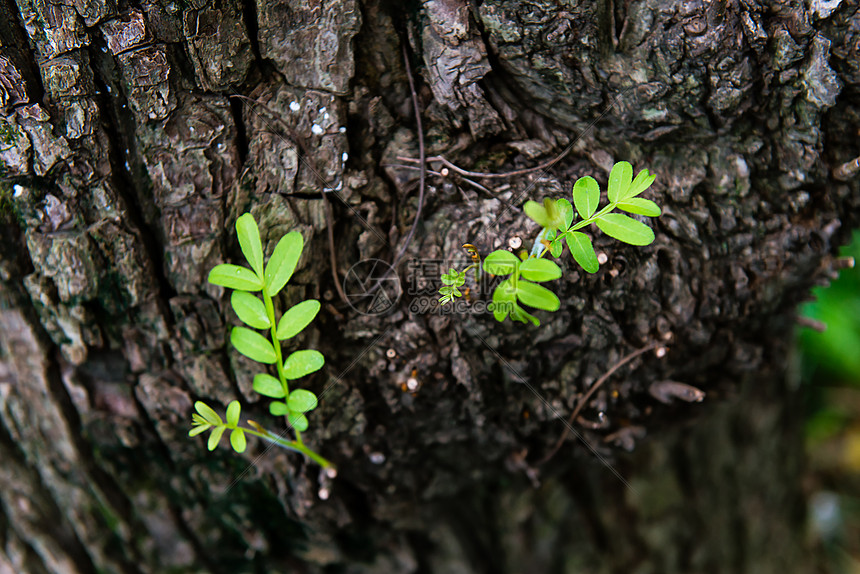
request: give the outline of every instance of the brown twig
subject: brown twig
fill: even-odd
[[[562,433],[551,450],[538,464],[542,465],[550,460],[560,448],[569,435],[571,425],[577,420],[578,415],[594,394],[617,370],[637,357],[657,347],[661,344],[655,341],[643,347],[632,352],[621,359],[602,375],[589,389],[585,395],[578,403],[570,416]]]
[[[468,171],[461,168],[440,155],[430,157],[426,158],[426,162],[439,162],[464,177],[470,177],[490,179],[500,179],[518,176],[550,168],[566,156],[571,151],[572,147],[568,146],[563,152],[553,159],[533,167],[502,173],[489,173]],[[398,160],[416,163],[418,159],[401,156],[397,156]]]
[[[493,192],[489,189],[474,181],[465,177],[461,177],[462,181],[489,195],[494,196]],[[413,170],[420,170],[421,168],[417,166],[406,165],[402,164],[393,164],[387,163],[385,164],[381,164],[381,167],[390,167]],[[444,173],[427,169],[426,173],[447,179],[448,176]]]

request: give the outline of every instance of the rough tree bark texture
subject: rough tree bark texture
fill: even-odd
[[[574,1],[431,0],[405,3],[370,0],[190,1],[6,0],[0,8],[0,81],[3,232],[0,271],[0,572],[423,572],[660,572],[811,572],[814,556],[805,545],[797,395],[784,376],[794,305],[829,272],[835,248],[857,221],[858,179],[835,179],[832,171],[860,154],[860,17],[855,1]],[[518,207],[527,199],[568,196],[573,178],[589,174],[604,182],[613,161],[624,159],[658,174],[650,195],[665,207],[653,246],[633,249],[599,235],[595,244],[609,259],[597,275],[587,275],[566,260],[565,278],[554,285],[564,304],[537,329],[498,324],[488,315],[443,316],[413,312],[409,294],[386,316],[361,316],[339,301],[330,269],[325,204],[331,202],[337,281],[361,258],[392,259],[403,244],[417,208],[417,171],[388,165],[417,155],[416,126],[401,49],[406,41],[415,72],[429,155],[439,153],[466,169],[497,173],[534,166],[573,145],[565,159],[548,171],[497,180],[428,175],[424,216],[399,270],[405,279],[410,258],[465,258],[459,245],[472,241],[483,254],[537,232]],[[297,455],[251,446],[243,457],[187,438],[192,402],[201,397],[220,407],[237,398],[253,420],[271,420],[250,382],[255,368],[225,343],[234,318],[222,290],[204,283],[210,267],[239,256],[232,223],[246,209],[258,217],[267,250],[287,230],[299,229],[308,245],[282,305],[313,296],[326,304],[300,343],[325,353],[327,369],[304,385],[319,392],[331,384],[305,438],[340,467],[333,483]],[[578,399],[619,357],[670,334],[674,341],[666,358],[645,355],[608,381],[575,424],[591,448],[571,439],[549,463],[540,465]],[[707,393],[706,403],[662,405],[647,390],[664,379],[695,385]],[[421,386],[412,394],[401,386],[414,373]],[[628,488],[595,456],[595,452],[630,482]]]

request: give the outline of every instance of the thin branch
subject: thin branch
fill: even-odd
[[[561,160],[571,151],[572,147],[568,146],[563,152],[553,159],[533,167],[502,173],[496,173],[474,172],[462,169],[445,158],[439,155],[426,158],[426,162],[439,162],[460,175],[465,177],[469,177],[491,179],[500,179],[513,177],[547,169],[551,167]],[[398,160],[414,163],[422,160],[401,156],[397,156]]]
[[[493,192],[489,189],[474,181],[465,177],[461,177],[462,181],[489,195],[494,196]],[[402,164],[393,164],[387,163],[385,164],[381,164],[381,167],[390,167],[413,170],[420,170],[421,168],[417,166],[406,165]],[[426,173],[447,179],[447,176],[443,173],[427,169]]]
[[[567,425],[551,450],[538,464],[543,464],[549,461],[556,453],[567,438],[569,433],[568,427],[573,423],[583,408],[590,400],[593,395],[617,370],[637,357],[657,347],[661,344],[655,341],[643,347],[632,352],[621,359],[616,363],[597,380],[589,389],[585,396],[580,400],[568,419]]]

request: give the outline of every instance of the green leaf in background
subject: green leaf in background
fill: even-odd
[[[490,309],[493,313],[496,320],[500,322],[506,318],[515,304],[516,298],[516,292],[512,287],[511,279],[506,279],[497,286],[493,293]]]
[[[618,202],[617,204],[617,208],[627,212],[650,217],[656,217],[661,215],[661,208],[654,202],[644,198],[632,197]]]
[[[253,292],[262,290],[262,281],[250,270],[246,268],[230,264],[219,264],[211,270],[208,277],[208,281],[213,284],[233,289]]]
[[[257,297],[249,293],[242,291],[233,291],[231,298],[231,304],[238,318],[252,327],[259,329],[265,329],[271,326],[269,318],[266,312],[265,304]]]
[[[243,453],[246,449],[246,439],[244,431],[241,429],[234,429],[231,433],[230,438],[230,442],[233,449],[238,453]]]
[[[273,401],[269,406],[269,410],[272,415],[278,416],[282,416],[288,414],[289,410],[286,403],[279,401]]]
[[[528,200],[525,204],[523,208],[527,216],[544,228],[548,227],[552,228],[552,221],[544,206],[541,204],[532,200]]]
[[[530,258],[519,265],[520,272],[524,278],[533,281],[542,282],[560,278],[562,274],[561,268],[554,262],[546,259]]]
[[[625,161],[621,161],[614,164],[610,174],[608,184],[608,198],[611,204],[625,197],[631,186],[632,180],[632,167],[630,163]]]
[[[208,440],[208,450],[213,451],[217,447],[224,432],[226,428],[225,426],[219,426],[213,429]]]
[[[654,241],[655,236],[652,230],[642,222],[620,213],[611,213],[599,217],[596,221],[596,224],[601,231],[618,240],[629,244],[642,246],[647,245]]]
[[[578,179],[575,184],[573,190],[573,198],[576,209],[582,219],[588,219],[595,213],[599,203],[600,193],[599,186],[596,180],[590,176],[586,176]]]
[[[292,428],[300,432],[304,432],[308,427],[308,421],[305,415],[297,413],[288,413],[288,420]]]
[[[241,409],[241,404],[235,400],[230,402],[227,408],[226,415],[227,426],[234,427],[239,424],[239,420]]]
[[[244,327],[234,327],[231,332],[231,341],[234,347],[242,354],[256,361],[267,364],[273,364],[276,360],[275,350],[270,342],[258,333]]]
[[[281,318],[278,323],[276,334],[277,338],[282,341],[293,337],[303,330],[316,316],[320,309],[320,303],[316,300],[306,300],[291,307]]]
[[[210,407],[201,401],[196,401],[194,406],[196,411],[201,415],[203,419],[213,425],[221,425],[223,423],[219,415]]]
[[[644,169],[639,172],[625,195],[622,199],[632,198],[638,195],[650,187],[655,180],[656,176],[649,173],[648,169]]]
[[[261,373],[254,376],[253,389],[258,393],[265,396],[273,398],[282,398],[285,396],[283,387],[278,379],[266,373]]]
[[[318,404],[317,397],[312,392],[302,389],[291,392],[287,403],[290,411],[300,413],[308,412],[316,408]]]
[[[521,262],[516,256],[509,252],[504,250],[496,250],[488,255],[483,262],[483,268],[484,272],[494,275],[508,275],[514,272],[517,267]]]
[[[258,277],[263,278],[263,254],[259,230],[257,225],[253,217],[250,213],[246,213],[239,217],[236,223],[237,234],[241,249],[245,257]]]
[[[524,304],[540,309],[548,311],[554,311],[558,310],[560,306],[560,302],[557,296],[549,290],[542,286],[525,280],[520,280],[517,289],[517,298]]]
[[[297,379],[321,369],[324,364],[324,357],[319,351],[313,350],[300,350],[294,352],[285,360],[283,369],[284,375],[287,379]]]
[[[565,237],[567,243],[572,255],[577,263],[588,273],[595,273],[599,268],[599,264],[591,239],[585,234],[581,232],[568,232]]]
[[[281,238],[275,248],[273,253],[265,267],[265,282],[267,293],[271,296],[275,296],[284,287],[291,277],[300,258],[303,247],[303,238],[299,232],[292,231]]]
[[[564,198],[559,198],[556,203],[558,211],[560,214],[563,225],[558,226],[558,229],[562,231],[569,229],[573,222],[574,216],[574,211],[570,201]]]

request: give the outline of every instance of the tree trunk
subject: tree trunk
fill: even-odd
[[[832,272],[833,256],[860,214],[860,190],[851,161],[860,154],[860,13],[854,2],[724,0],[720,2],[431,0],[404,4],[379,0],[127,2],[21,0],[3,3],[0,24],[2,257],[0,261],[0,572],[283,572],[548,573],[813,572],[817,561],[805,535],[799,398],[786,369],[795,305]],[[323,310],[300,341],[326,356],[326,369],[302,385],[324,395],[304,439],[339,467],[333,481],[302,456],[253,442],[244,456],[187,437],[193,401],[202,399],[220,409],[236,398],[254,421],[274,420],[251,384],[254,366],[228,345],[229,327],[237,322],[224,291],[205,282],[215,264],[242,261],[233,225],[245,210],[256,215],[267,254],[286,231],[300,230],[307,246],[280,308],[307,297],[323,300]],[[432,313],[431,270],[468,260],[460,245],[472,242],[481,254],[521,242],[529,249],[537,230],[520,209],[525,200],[568,196],[574,179],[591,174],[605,186],[609,168],[620,159],[658,174],[649,196],[664,207],[651,246],[638,249],[595,234],[607,264],[589,276],[563,255],[564,278],[550,285],[563,301],[560,312],[540,314],[540,328],[498,322],[481,310],[488,293],[475,291],[472,313]],[[367,258],[397,263],[403,294],[386,314],[342,302],[338,287]],[[423,191],[416,168],[420,141],[403,53],[408,53],[428,156],[439,154],[465,170],[498,174],[533,167],[571,150],[551,168],[493,179],[430,162]],[[643,353],[605,381],[572,426],[578,433],[545,463],[569,415],[599,377],[630,352],[651,345],[668,345],[666,357]],[[670,380],[706,392],[704,404],[672,401]]]

